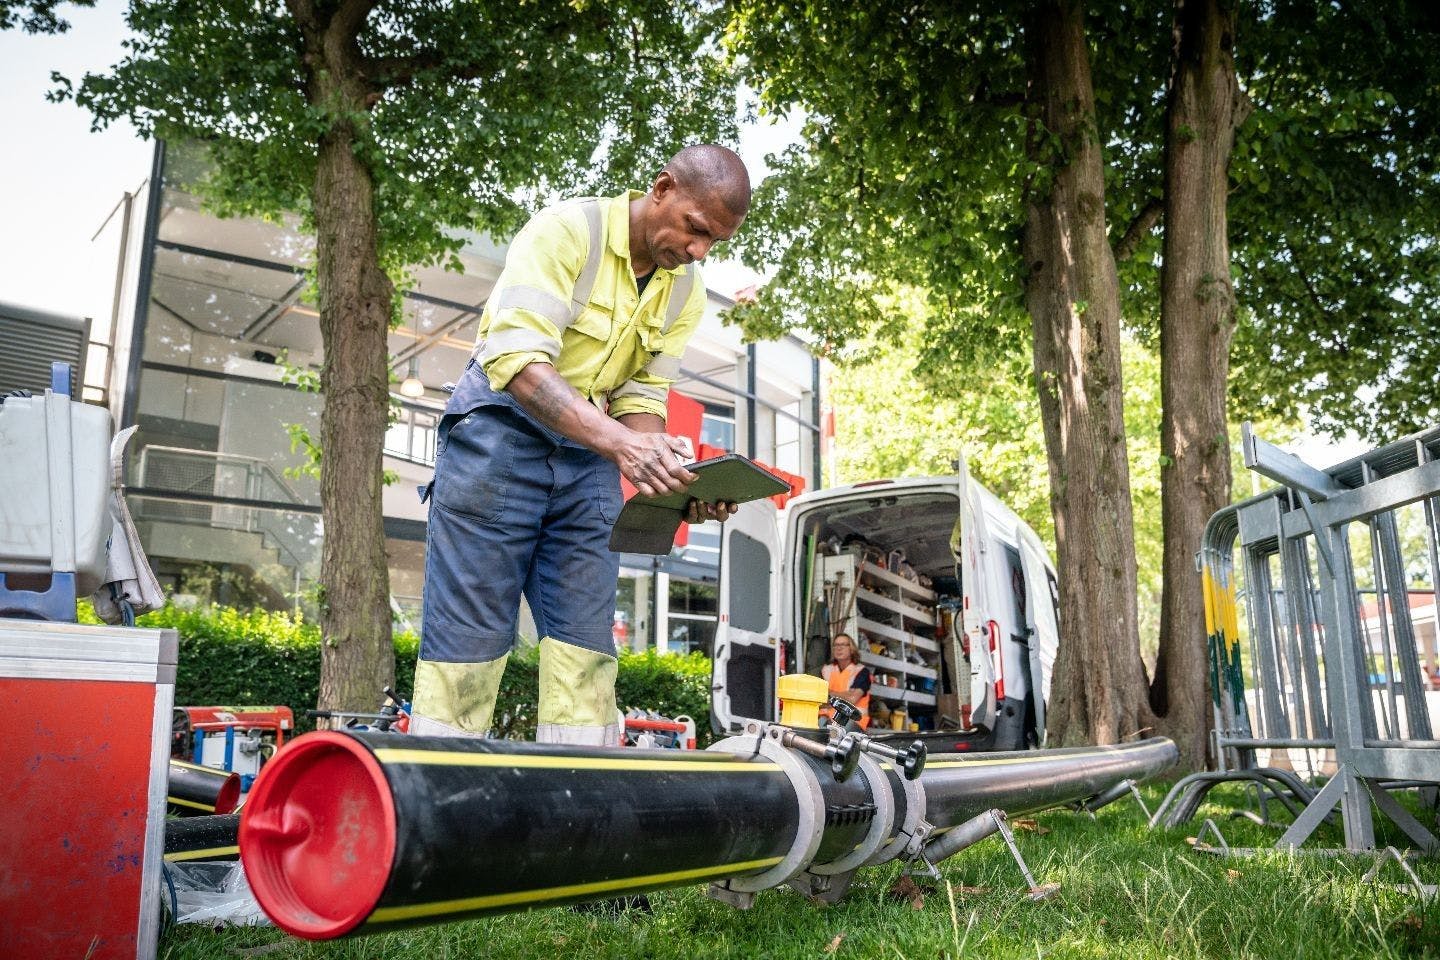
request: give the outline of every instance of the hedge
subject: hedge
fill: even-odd
[[[297,730],[313,730],[314,722],[303,714],[318,701],[321,639],[318,625],[294,614],[254,610],[246,612],[219,606],[189,609],[170,606],[138,618],[140,627],[171,627],[180,634],[175,700],[178,705],[288,705],[295,711]],[[709,742],[710,660],[701,654],[659,655],[652,650],[639,653],[620,652],[616,699],[622,708],[650,709],[668,718],[686,714],[696,721],[701,747]],[[534,739],[538,684],[538,648],[532,645],[511,655],[503,676],[496,709],[496,735],[514,739]],[[396,661],[396,689],[407,697],[412,689],[419,638],[412,633],[397,633],[394,638]],[[81,622],[98,623],[87,604],[80,608]],[[381,706],[382,692],[376,689],[374,708]]]

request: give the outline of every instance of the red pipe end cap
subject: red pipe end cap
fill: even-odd
[[[394,801],[379,761],[359,740],[338,732],[324,731],[301,736],[283,748],[266,766],[250,791],[239,829],[240,858],[256,900],[277,927],[304,939],[329,939],[351,933],[372,913],[386,887],[397,845]]]
[[[239,773],[231,773],[225,780],[217,794],[214,806],[214,814],[219,815],[230,814],[234,812],[241,796],[241,779]]]

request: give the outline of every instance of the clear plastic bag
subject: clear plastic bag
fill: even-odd
[[[201,923],[243,926],[270,924],[250,890],[241,864],[238,860],[230,862],[202,861],[164,863],[166,885],[162,895],[172,909],[176,923]]]

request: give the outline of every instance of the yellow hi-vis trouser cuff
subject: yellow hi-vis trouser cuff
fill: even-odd
[[[618,662],[615,657],[545,637],[540,642],[539,694],[537,742],[619,746],[619,727],[615,691]]]
[[[410,733],[420,735],[460,735],[483,736],[490,730],[499,687],[509,655],[507,653],[494,660],[480,663],[464,662],[441,662],[418,659],[416,667]]]

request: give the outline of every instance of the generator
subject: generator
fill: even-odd
[[[180,706],[175,708],[172,729],[171,755],[200,765],[239,774],[243,790],[247,790],[260,768],[283,744],[294,728],[293,711],[286,705],[253,705],[249,706]]]
[[[652,710],[646,711],[632,708],[623,716],[622,745],[647,748],[695,750],[697,734],[695,723],[689,716],[681,715],[674,718],[665,717]]]

